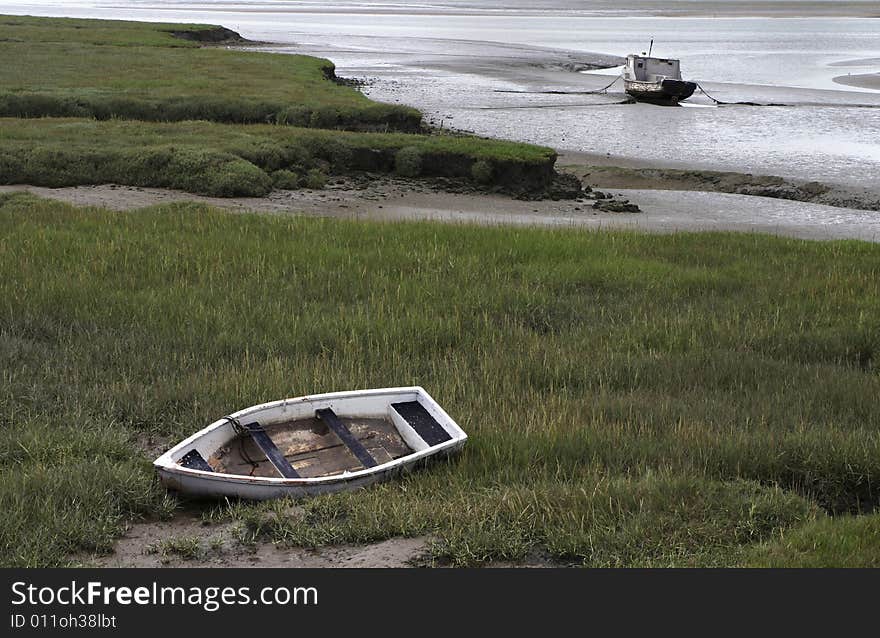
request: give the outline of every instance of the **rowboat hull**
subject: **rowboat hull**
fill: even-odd
[[[194,497],[220,498],[224,497],[262,500],[285,497],[295,498],[352,490],[390,479],[460,450],[468,436],[422,387],[404,387],[323,394],[281,400],[244,409],[218,420],[183,441],[156,459],[154,465],[163,484],[169,489]],[[401,405],[414,407],[434,430],[424,430]],[[268,446],[277,454],[262,453],[255,443],[263,436],[269,439]],[[246,426],[257,423],[259,429],[250,436]],[[287,468],[290,475],[280,475],[276,462]],[[321,421],[322,417],[339,430],[331,430]],[[357,461],[357,454],[365,456],[366,462]]]

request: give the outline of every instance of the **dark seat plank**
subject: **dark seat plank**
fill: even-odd
[[[316,410],[315,414],[322,421],[336,434],[362,464],[366,468],[370,468],[378,465],[376,461],[361,443],[351,432],[347,427],[330,408]]]
[[[242,426],[251,436],[253,440],[264,453],[269,461],[284,478],[301,478],[297,472],[291,465],[258,422],[253,422]]]
[[[199,452],[197,449],[193,449],[188,452],[180,459],[179,464],[186,468],[209,472],[213,472],[213,469]]]
[[[392,406],[429,446],[433,446],[451,440],[452,436],[434,418],[418,401],[392,403]]]

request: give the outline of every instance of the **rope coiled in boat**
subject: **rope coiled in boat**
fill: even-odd
[[[230,423],[237,437],[239,448],[239,452],[243,460],[252,466],[250,474],[252,477],[254,472],[259,466],[257,461],[253,460],[247,452],[244,445],[245,435],[250,436],[252,431],[260,431],[265,432],[265,429],[261,426],[248,429],[243,426],[237,418],[228,415],[221,418]]]

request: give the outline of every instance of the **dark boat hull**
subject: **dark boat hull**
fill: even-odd
[[[661,105],[672,106],[676,105],[682,100],[686,99],[692,95],[696,89],[696,83],[679,80],[666,79],[659,82],[647,82],[625,81],[625,89],[627,93],[638,101]]]

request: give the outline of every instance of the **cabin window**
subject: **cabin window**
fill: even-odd
[[[637,65],[638,68],[642,68],[643,67],[643,63],[642,62],[638,62]]]

